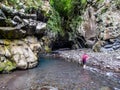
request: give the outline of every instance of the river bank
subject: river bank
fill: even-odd
[[[120,53],[119,51],[109,52],[96,52],[98,53],[91,51],[93,50],[88,49],[90,50],[84,49],[80,49],[78,50],[72,50],[58,51],[60,57],[61,57],[70,62],[76,62],[80,64],[79,60],[80,60],[83,53],[86,52],[90,57],[90,58],[87,62],[87,66],[89,66],[97,68],[102,70],[103,71],[111,71],[116,73],[120,73],[120,59],[119,57]]]

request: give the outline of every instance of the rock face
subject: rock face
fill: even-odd
[[[81,33],[83,35],[86,41],[86,44],[89,44],[87,45],[92,46],[95,42],[95,38],[97,34],[96,27],[97,29],[97,27],[94,14],[95,12],[93,7],[88,7],[86,10],[86,11],[83,16],[84,22],[82,22],[82,23],[78,30],[80,34]]]
[[[21,8],[22,9],[18,9],[11,7],[13,6],[7,6],[1,3],[0,4],[0,20],[3,22],[0,22],[0,37],[4,39],[18,39],[26,37],[24,36],[32,35],[36,35],[41,37],[45,33],[46,27],[46,25],[47,19],[45,23],[44,20],[42,20],[43,18],[45,18],[48,18],[44,16],[42,17],[40,17],[40,16],[45,14],[46,13],[47,15],[50,8],[48,8],[49,6],[49,2],[44,2],[47,3],[48,7],[45,3],[45,6],[43,5],[44,7],[41,8],[43,9],[34,10],[34,12],[32,13],[27,13],[24,11],[28,8],[27,7],[23,5]],[[36,12],[43,12],[38,14],[40,15],[37,14],[39,13]],[[40,19],[36,19],[38,18],[42,18]],[[46,9],[45,8],[45,7],[46,5]]]
[[[115,11],[112,5],[108,11],[105,12],[107,13],[102,14],[100,18],[102,21],[100,24],[102,27],[103,28],[97,27],[100,28],[101,32],[101,36],[102,34],[104,35],[99,37],[104,38],[102,39],[106,40],[118,37],[119,35],[120,37],[120,11],[116,9]]]
[[[102,0],[98,1],[94,0],[89,0],[88,3],[89,3],[87,9],[85,11],[84,15],[82,16],[83,20],[82,24],[80,25],[78,30],[81,35],[85,37],[86,41],[86,45],[87,43],[89,47],[91,47],[96,43],[94,42],[99,41],[96,39],[102,40],[106,42],[105,45],[109,44],[111,44],[107,42],[112,40],[111,39],[113,40],[111,41],[115,41],[111,43],[115,43],[116,38],[120,40],[120,13],[119,6],[118,8],[119,1],[107,0]],[[115,48],[117,47],[119,46],[115,46]]]
[[[25,10],[29,8],[23,4],[25,3],[21,1],[21,2],[19,1],[21,5],[22,6],[18,9],[19,8],[13,8],[14,5],[7,6],[0,2],[0,21],[3,21],[1,22],[0,23],[0,72],[8,72],[12,70],[17,68],[22,69],[26,69],[35,67],[38,63],[38,53],[42,51],[43,50],[47,47],[47,51],[48,50],[48,46],[46,46],[44,48],[44,41],[40,40],[40,42],[37,38],[41,39],[44,35],[46,31],[46,23],[48,17],[46,16],[45,18],[44,14],[48,14],[50,8],[49,3],[48,1],[45,1],[44,4],[41,9],[36,9],[30,12],[25,12]],[[38,14],[37,12],[42,12]],[[47,19],[46,20],[42,20],[45,19]],[[41,16],[43,17],[40,17]]]
[[[26,37],[25,36],[26,31],[21,29],[19,29],[12,27],[14,28],[10,27],[0,27],[0,36],[3,38],[11,39],[15,38],[13,39],[17,38],[15,39],[20,38]]]
[[[1,64],[0,67],[1,70],[0,71],[4,71],[11,70],[16,68],[23,69],[31,68],[35,67],[38,63],[38,53],[40,50],[41,46],[37,39],[38,38],[32,37],[26,37],[25,39],[17,40],[10,40],[4,39],[0,40],[0,64]],[[9,67],[7,66],[9,62],[9,65],[10,63]],[[14,67],[11,65],[14,64]],[[4,62],[5,64],[5,65],[3,64]],[[7,68],[9,69],[6,69]]]

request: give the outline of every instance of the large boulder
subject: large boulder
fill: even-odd
[[[16,68],[22,69],[26,69],[35,67],[38,63],[38,54],[40,50],[41,46],[37,39],[38,38],[32,37],[27,37],[27,38],[20,40],[4,40],[6,39],[0,40],[0,72],[3,71],[8,71],[12,70]]]
[[[6,61],[2,61],[2,63],[0,60],[0,72],[3,72],[1,71],[5,72],[9,72],[14,69],[16,68],[16,64],[14,62],[7,60]],[[2,57],[1,56],[1,58],[2,58]]]

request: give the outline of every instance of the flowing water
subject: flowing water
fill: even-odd
[[[120,83],[117,82],[113,80],[109,79],[103,75],[98,74],[100,73],[93,72],[90,70],[85,69],[81,68],[82,67],[75,63],[73,63],[67,62],[61,59],[52,58],[48,57],[40,57],[40,63],[36,68],[27,70],[19,71],[14,71],[13,73],[9,74],[1,74],[0,77],[0,90],[120,90]],[[52,89],[47,89],[47,88],[51,88]]]

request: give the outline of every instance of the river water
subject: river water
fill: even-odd
[[[54,58],[48,57],[40,57],[40,63],[36,68],[27,70],[20,70],[15,71],[10,74],[1,74],[0,77],[0,90],[120,90],[120,82],[119,84],[116,80],[120,81],[117,79],[119,78],[114,79],[110,79],[107,77],[103,75],[100,75],[99,72],[93,72],[92,70],[86,69],[81,68],[81,66],[75,63],[71,63],[63,60],[61,59]],[[47,89],[47,88],[51,88],[52,89]]]

